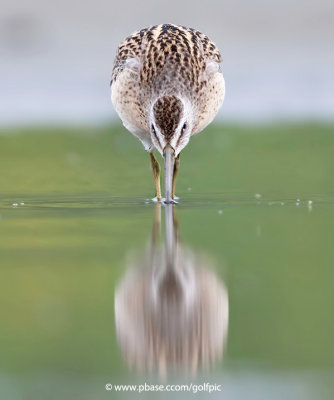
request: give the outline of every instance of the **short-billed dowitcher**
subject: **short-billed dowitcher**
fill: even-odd
[[[112,102],[124,125],[131,133],[139,138],[150,155],[151,163],[156,189],[157,199],[161,201],[160,178],[160,166],[153,153],[155,147],[164,158],[165,168],[165,202],[172,202],[175,194],[175,186],[180,160],[180,152],[187,144],[191,136],[201,131],[212,121],[223,101],[225,92],[225,83],[220,69],[221,55],[215,44],[205,35],[195,29],[169,24],[162,24],[143,29],[126,38],[119,46],[116,57],[111,78]]]

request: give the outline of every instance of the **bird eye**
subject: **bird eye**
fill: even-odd
[[[184,131],[187,127],[186,121],[183,125],[181,132],[183,133]]]
[[[156,133],[156,131],[154,126],[152,123],[151,128],[154,134]]]

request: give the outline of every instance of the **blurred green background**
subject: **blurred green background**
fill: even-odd
[[[150,238],[155,206],[150,200],[154,194],[148,156],[137,141],[119,125],[98,128],[2,129],[0,135],[0,275],[0,393],[2,399],[97,399],[111,396],[104,389],[105,383],[141,383],[150,378],[131,372],[122,360],[115,333],[113,304],[115,287],[126,273],[129,254],[143,250]],[[242,398],[241,388],[252,393],[249,398],[282,398],[325,398],[334,394],[331,376],[333,369],[334,352],[332,341],[334,334],[333,249],[334,209],[332,184],[334,169],[333,152],[334,148],[333,127],[329,124],[297,124],[252,126],[214,125],[194,138],[182,154],[177,193],[182,199],[177,207],[182,243],[198,252],[206,253],[213,259],[217,275],[227,286],[230,302],[230,318],[227,350],[221,363],[204,376],[211,382],[223,382],[227,398]]]

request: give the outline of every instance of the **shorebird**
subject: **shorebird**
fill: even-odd
[[[126,129],[139,138],[145,149],[149,152],[156,189],[157,200],[161,202],[160,175],[160,166],[152,151],[155,147],[163,157],[165,168],[165,203],[174,202],[176,180],[180,162],[180,152],[188,144],[190,137],[204,129],[215,117],[224,99],[225,91],[225,83],[220,67],[221,55],[215,44],[205,35],[195,29],[169,24],[163,24],[141,29],[128,37],[118,46],[111,79],[112,102]]]

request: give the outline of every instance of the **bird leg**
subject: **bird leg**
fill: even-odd
[[[175,194],[176,180],[180,164],[180,152],[177,157],[175,159],[173,173],[172,193],[172,199],[174,199]]]
[[[160,166],[153,153],[154,152],[150,152],[150,156],[152,171],[156,188],[156,193],[157,199],[160,203],[161,202],[161,198],[160,179],[160,170],[161,172]]]

